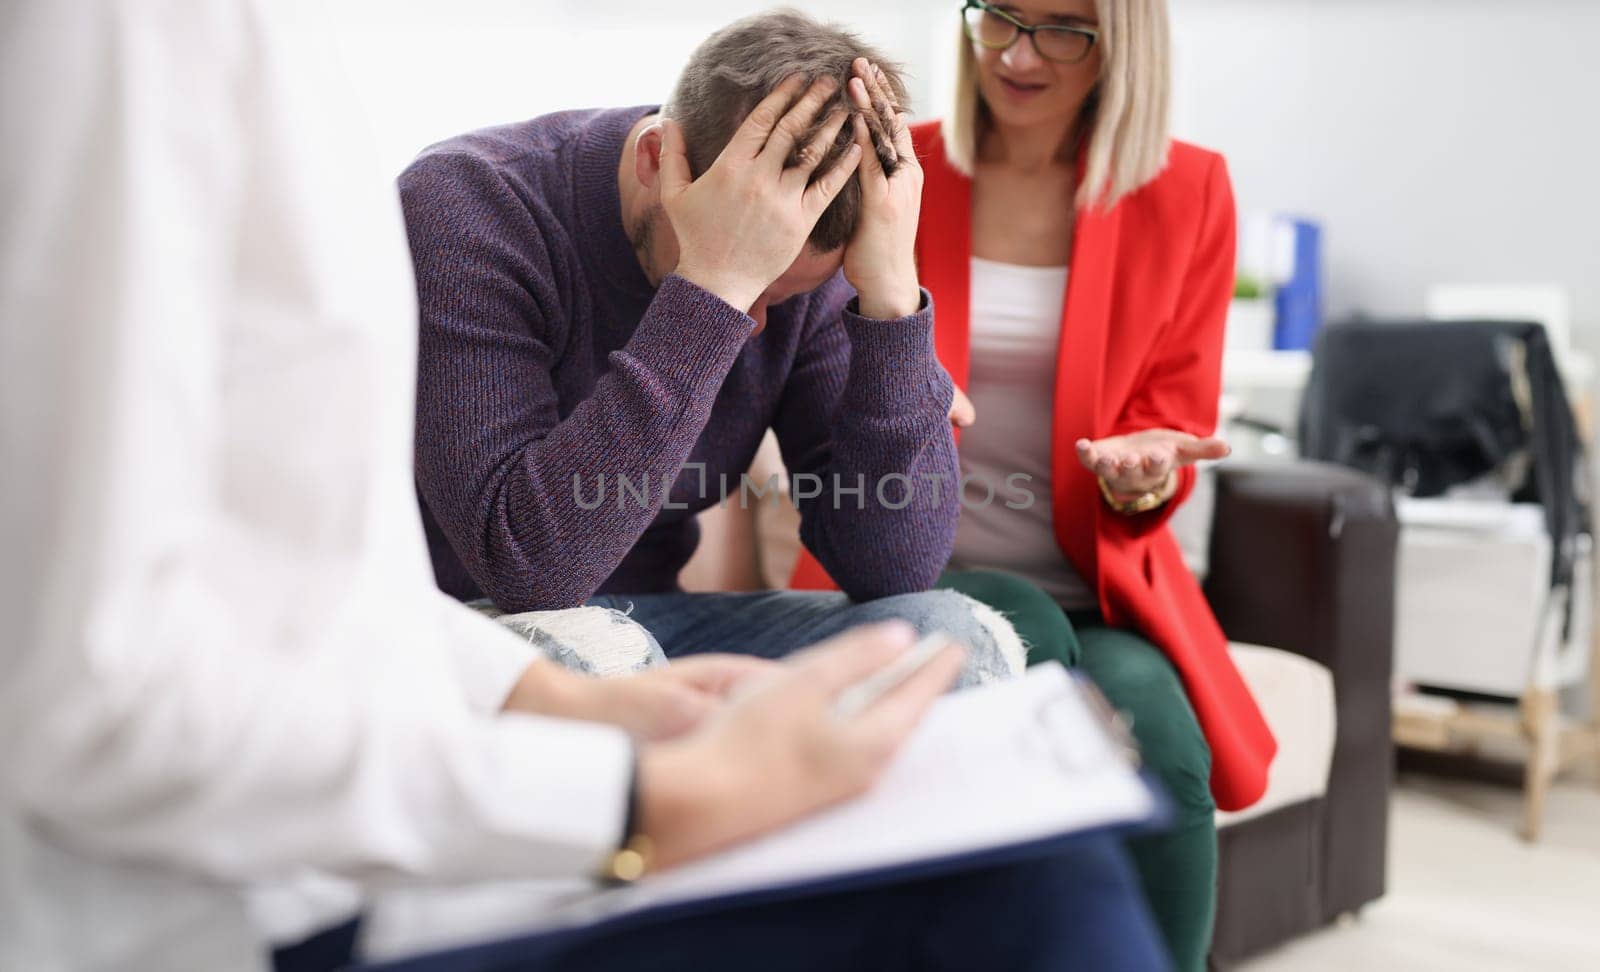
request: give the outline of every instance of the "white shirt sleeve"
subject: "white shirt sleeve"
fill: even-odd
[[[480,713],[492,714],[500,710],[520,677],[537,654],[520,636],[505,637],[508,632],[497,623],[473,610],[467,609],[448,599],[439,615],[442,638],[451,650],[457,673],[469,704]]]
[[[617,842],[633,759],[625,735],[609,728],[492,714],[528,656],[518,639],[450,602],[432,586],[409,474],[416,309],[397,206],[389,180],[350,159],[371,157],[297,23],[282,24],[277,2],[35,2],[10,11],[0,45],[0,471],[0,672],[0,808],[81,851],[159,863],[229,881],[267,880],[308,868],[357,878],[462,880],[584,874]]]

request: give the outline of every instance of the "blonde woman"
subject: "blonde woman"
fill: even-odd
[[[1276,746],[1166,523],[1194,486],[1193,462],[1227,455],[1227,445],[1214,438],[1224,320],[1233,285],[1235,212],[1223,158],[1167,137],[1170,56],[1165,0],[969,0],[960,11],[961,41],[955,108],[945,120],[911,127],[926,179],[916,248],[921,280],[934,296],[937,354],[976,408],[977,422],[960,433],[962,475],[970,480],[947,585],[1006,610],[1040,656],[1078,662],[1130,718],[1148,765],[1165,783],[1176,812],[1170,831],[1131,844],[1148,897],[1179,969],[1203,969],[1214,912],[1216,863],[1215,807],[1240,808],[1259,799]]]

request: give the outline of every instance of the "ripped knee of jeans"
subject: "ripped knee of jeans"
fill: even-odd
[[[884,617],[900,617],[913,623],[922,634],[943,630],[967,647],[967,656],[956,686],[964,688],[1018,676],[1026,668],[1026,647],[1010,622],[993,608],[964,594],[948,590],[936,590],[893,597],[877,602]]]
[[[980,627],[988,633],[993,644],[993,650],[999,664],[990,680],[1017,676],[1026,669],[1027,647],[1009,620],[993,607],[964,594],[956,593],[966,604]]]
[[[622,675],[666,664],[664,652],[649,631],[629,618],[625,611],[593,606],[585,606],[566,610],[530,612],[500,616],[497,620],[528,640],[529,644],[543,656],[572,670],[598,676]]]

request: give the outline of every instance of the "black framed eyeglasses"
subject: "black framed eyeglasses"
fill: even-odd
[[[991,50],[1003,50],[1010,47],[1021,34],[1027,34],[1040,58],[1057,63],[1068,64],[1080,63],[1089,56],[1099,37],[1099,31],[1093,28],[1061,25],[1027,25],[1012,15],[982,0],[967,0],[962,12],[967,35],[973,42]]]

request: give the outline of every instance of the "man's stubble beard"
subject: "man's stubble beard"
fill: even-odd
[[[657,256],[653,250],[658,221],[666,219],[663,205],[656,201],[626,230],[628,237],[647,278],[653,286],[657,286],[673,268],[656,266]]]

